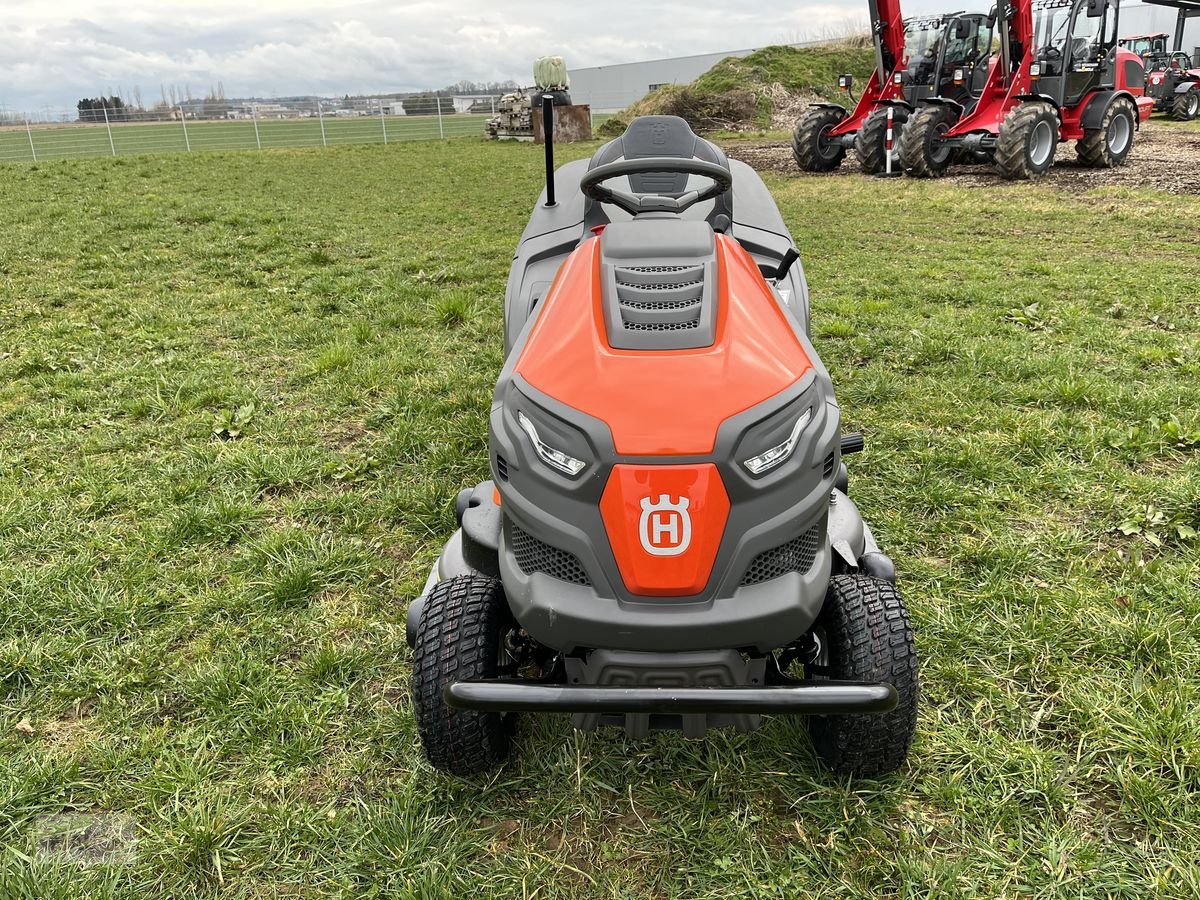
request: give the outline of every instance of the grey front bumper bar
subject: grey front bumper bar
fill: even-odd
[[[898,703],[898,693],[891,684],[869,684],[829,681],[804,685],[665,688],[576,685],[547,685],[515,680],[455,682],[446,687],[443,698],[450,707],[485,711],[528,712],[638,714],[707,714],[730,713],[821,714],[876,714],[890,712]]]

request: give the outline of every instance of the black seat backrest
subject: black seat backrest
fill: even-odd
[[[639,159],[659,157],[698,159],[720,165],[729,170],[729,164],[725,153],[714,144],[696,135],[684,119],[674,116],[643,116],[633,120],[622,136],[602,146],[591,159],[589,169],[622,159]],[[636,193],[678,197],[687,191],[688,176],[669,173],[648,173],[629,177],[631,188]],[[709,217],[710,224],[719,215],[726,215],[732,220],[732,191],[715,199],[713,210]],[[590,222],[596,217],[598,204],[588,200],[586,219]]]

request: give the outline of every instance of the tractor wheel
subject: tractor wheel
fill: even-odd
[[[1077,152],[1080,160],[1084,165],[1094,168],[1114,168],[1123,164],[1132,149],[1137,125],[1137,111],[1133,104],[1125,99],[1118,99],[1110,104],[1103,117],[1100,128],[1086,130],[1084,138],[1077,142]]]
[[[876,175],[886,172],[887,161],[886,137],[888,125],[887,107],[879,107],[868,116],[856,137],[855,148],[862,171],[869,175]],[[899,145],[899,138],[910,116],[909,111],[903,107],[893,107],[893,155]],[[893,159],[894,171],[899,171],[899,163],[894,154]]]
[[[863,574],[833,576],[817,626],[824,633],[823,668],[828,677],[837,680],[893,684],[900,696],[897,708],[883,715],[843,715],[811,716],[808,726],[814,747],[824,764],[838,774],[873,778],[898,770],[904,763],[915,732],[919,689],[917,655],[912,631],[904,604],[894,584]]]
[[[793,138],[793,153],[796,163],[803,172],[827,172],[836,169],[843,161],[846,151],[842,144],[829,140],[828,133],[847,117],[844,109],[833,107],[818,107],[809,111],[796,126]]]
[[[1020,103],[1009,112],[1001,126],[994,161],[1001,175],[1009,180],[1029,180],[1043,175],[1052,167],[1059,140],[1060,122],[1056,111],[1051,104],[1040,101],[1026,101]]]
[[[1200,86],[1196,86],[1186,92],[1175,96],[1171,109],[1172,118],[1179,121],[1190,121],[1200,116]]]
[[[932,178],[943,176],[951,164],[956,161],[957,155],[952,147],[946,146],[942,138],[958,121],[960,115],[949,105],[934,104],[922,107],[914,114],[903,134],[900,143],[900,153],[906,173],[917,177]]]
[[[430,590],[423,608],[413,655],[412,695],[417,726],[426,757],[435,769],[462,777],[478,774],[499,766],[509,754],[515,719],[513,714],[454,709],[447,705],[442,694],[448,684],[465,680],[494,678],[512,673],[503,641],[514,624],[499,580],[479,575],[464,575],[442,582]]]

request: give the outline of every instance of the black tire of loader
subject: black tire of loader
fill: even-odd
[[[1184,93],[1176,95],[1172,102],[1171,117],[1178,121],[1190,121],[1200,116],[1200,86],[1196,86]]]
[[[840,145],[831,146],[823,142],[823,136],[826,131],[835,126],[846,117],[845,111],[839,108],[819,107],[809,111],[797,124],[793,136],[793,156],[798,166],[802,171],[813,172],[829,172],[840,166],[845,156],[845,148]]]
[[[941,153],[935,152],[935,146],[941,135],[959,121],[959,115],[954,108],[939,103],[922,107],[913,115],[903,133],[900,142],[900,154],[906,173],[917,177],[930,178],[942,177],[958,156],[952,148],[941,148]]]
[[[825,604],[817,623],[824,631],[828,652],[828,676],[838,680],[892,683],[900,696],[897,708],[883,715],[835,715],[810,717],[809,729],[813,745],[822,762],[837,774],[859,777],[878,777],[898,770],[906,760],[915,731],[919,691],[917,655],[911,626],[901,596],[893,584],[861,574],[832,577]]]
[[[887,164],[886,136],[888,107],[879,107],[869,114],[855,139],[855,148],[861,170],[868,175],[878,175],[886,172]],[[905,107],[893,107],[894,148],[899,147],[899,138],[911,114]],[[899,171],[898,164],[893,160],[894,171]]]
[[[1088,167],[1102,169],[1114,168],[1124,164],[1133,147],[1138,120],[1137,110],[1132,102],[1122,98],[1114,100],[1105,112],[1099,128],[1087,130],[1083,139],[1077,141],[1077,153],[1081,162]],[[1116,116],[1124,116],[1128,119],[1129,138],[1124,150],[1119,153],[1113,153],[1109,138],[1112,124]]]
[[[516,715],[455,709],[445,703],[442,692],[449,683],[473,679],[494,678],[502,674],[499,663],[501,642],[513,621],[499,580],[477,575],[463,575],[438,584],[427,595],[414,648],[412,689],[415,717],[425,754],[433,768],[458,776],[471,776],[496,768],[509,756]]]
[[[1056,111],[1051,104],[1040,101],[1023,101],[1008,112],[1001,127],[994,158],[995,165],[1002,176],[1011,180],[1027,180],[1042,176],[1052,167],[1055,153],[1053,148],[1045,164],[1035,164],[1031,156],[1031,142],[1040,122],[1049,122],[1053,131],[1055,150],[1059,139],[1060,125]]]

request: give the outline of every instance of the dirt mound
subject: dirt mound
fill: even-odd
[[[785,46],[768,47],[742,58],[730,57],[722,61],[689,85],[669,85],[657,90],[610,119],[601,130],[601,135],[614,136],[623,132],[629,121],[641,115],[674,115],[682,117],[698,132],[725,131],[755,131],[767,129],[791,129],[795,121],[808,105],[816,100],[835,96],[837,79],[840,74],[851,73],[862,82],[870,76],[873,56],[868,40],[854,39],[818,47],[796,48]]]

